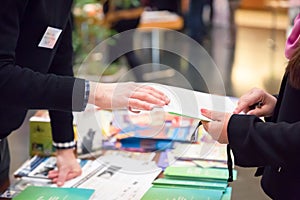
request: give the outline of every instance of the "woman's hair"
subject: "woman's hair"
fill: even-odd
[[[299,43],[288,63],[286,70],[287,73],[289,73],[289,82],[291,85],[292,86],[297,89],[300,89],[300,43]]]

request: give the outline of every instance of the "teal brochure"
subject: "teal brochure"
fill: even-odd
[[[224,191],[220,190],[200,189],[191,189],[181,188],[183,189],[175,188],[161,188],[151,187],[145,194],[142,198],[141,200],[171,200],[176,199],[193,200],[197,199],[198,200],[221,200]]]
[[[154,187],[159,187],[178,188],[185,188],[204,189],[212,189],[225,191],[227,187],[228,184],[225,182],[224,183],[220,182],[209,182],[205,181],[189,180],[180,180],[163,178],[159,178],[153,182]]]
[[[166,168],[164,172],[164,176],[167,178],[176,179],[197,180],[201,180],[214,181],[218,180],[219,181],[223,181],[227,182],[228,176],[228,170],[224,168],[225,169],[219,168],[210,168],[190,167],[176,167],[170,166]],[[235,169],[233,172],[233,179],[236,180],[237,173]]]
[[[28,187],[15,197],[14,196],[13,200],[62,200],[89,200],[92,195],[95,191],[92,189],[72,188],[60,188],[50,187],[32,186],[28,186]]]

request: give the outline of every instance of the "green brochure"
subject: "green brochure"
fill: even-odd
[[[176,199],[193,200],[197,199],[198,200],[221,200],[223,194],[222,190],[201,189],[173,188],[161,188],[151,187],[145,194],[142,198],[142,200],[171,200]]]
[[[190,167],[176,167],[170,166],[166,168],[164,172],[164,176],[167,178],[176,179],[197,180],[216,181],[221,181],[227,182],[228,176],[228,170],[224,168],[225,169],[219,168],[210,168]],[[233,179],[236,180],[237,173],[234,169],[233,174]]]
[[[154,187],[159,187],[178,188],[185,188],[204,189],[213,189],[225,191],[225,188],[226,190],[228,184],[225,182],[209,182],[205,181],[189,180],[179,180],[163,178],[159,178],[153,182]]]
[[[50,187],[32,186],[28,186],[28,187],[15,197],[14,196],[13,200],[62,200],[88,200],[94,192],[94,190],[92,189],[72,188],[62,188]]]

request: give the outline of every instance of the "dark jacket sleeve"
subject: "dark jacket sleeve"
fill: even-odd
[[[70,76],[68,77],[51,74],[45,74],[33,71],[25,66],[18,66],[16,63],[16,54],[15,52],[20,32],[20,25],[28,1],[24,0],[6,0],[1,1],[0,12],[0,87],[1,93],[0,104],[8,107],[12,107],[22,109],[48,109],[68,111],[74,110],[79,111],[83,110],[83,105],[78,104],[83,101],[84,91],[84,80],[75,78]],[[76,99],[74,102],[73,95],[82,99],[78,102]]]
[[[62,36],[61,41],[54,58],[49,72],[58,75],[69,76],[73,76],[73,66],[72,62],[73,58],[72,37],[72,23],[70,18],[64,32]],[[67,111],[49,110],[49,114],[51,119],[51,124],[53,141],[56,143],[62,143],[69,142],[74,140],[73,120],[73,116],[71,111]]]
[[[300,122],[293,123],[281,122],[276,123],[268,122],[264,122],[255,116],[243,115],[233,115],[230,120],[228,126],[228,139],[233,152],[236,164],[245,167],[257,167],[269,165],[277,167],[280,166],[295,166],[296,162],[299,162],[297,158],[300,152],[299,143],[300,145],[300,136],[299,132],[300,128]]]

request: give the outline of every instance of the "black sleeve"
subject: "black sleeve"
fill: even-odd
[[[72,23],[70,18],[61,39],[61,42],[58,48],[54,58],[49,72],[58,75],[69,76],[73,76],[73,66],[72,62],[73,58],[72,37]],[[67,111],[49,110],[49,113],[51,121],[52,135],[54,144],[70,142],[74,140],[73,120],[73,116],[71,111]],[[57,145],[53,145],[57,148],[60,147]],[[73,147],[72,145],[67,147]]]
[[[300,150],[299,146],[300,142],[300,136],[299,132],[300,128],[300,122],[292,123],[280,122],[276,123],[268,122],[264,122],[255,116],[245,115],[232,115],[228,125],[228,139],[233,152],[236,164],[245,167],[256,167],[269,165],[274,166],[290,166],[295,165],[295,162],[300,162],[295,159],[299,156]]]
[[[15,52],[20,32],[20,24],[22,20],[23,14],[28,2],[27,0],[2,0],[0,8],[0,87],[1,93],[0,104],[9,107],[13,107],[21,109],[49,109],[67,111],[75,110],[76,111],[82,111],[84,106],[79,103],[83,102],[85,81],[81,79],[76,79],[73,77],[59,76],[52,74],[44,74],[32,71],[32,70],[23,66],[21,67],[16,64],[16,56]],[[74,96],[79,97],[79,99],[73,99]]]

